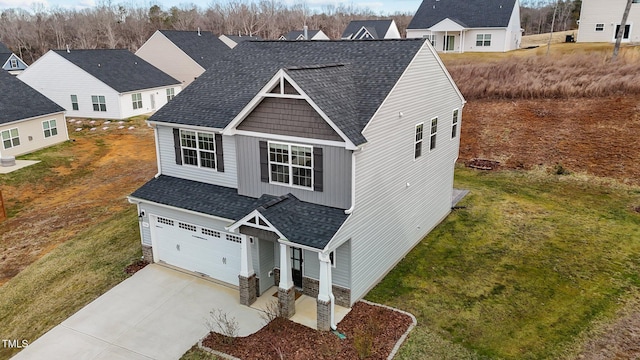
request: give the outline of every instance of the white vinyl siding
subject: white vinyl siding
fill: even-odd
[[[46,120],[42,122],[43,132],[45,138],[48,138],[52,136],[56,136],[58,133],[56,119],[51,119],[53,120]]]
[[[450,213],[455,161],[458,157],[459,140],[438,143],[438,151],[423,154],[424,160],[413,162],[413,138],[416,123],[422,119],[439,118],[448,130],[451,125],[451,110],[462,107],[462,100],[426,43],[420,52],[368,125],[363,134],[368,139],[367,146],[356,153],[356,204],[353,212],[335,236],[335,241],[345,241],[351,238],[352,268],[351,280],[352,302],[359,300],[434,227]],[[398,119],[398,112],[403,112],[403,117]],[[394,174],[394,176],[380,176],[380,174]],[[342,263],[339,257],[338,267]]]
[[[582,0],[580,19],[577,37],[577,42],[615,42],[616,35],[615,33],[621,21],[627,1],[625,0],[609,0],[605,1],[597,0]],[[640,41],[640,32],[635,29],[636,25],[640,22],[640,5],[634,3],[631,7],[627,23],[630,26],[629,31],[629,37],[623,41],[636,43]]]
[[[350,242],[341,245],[334,253],[335,262],[335,267],[332,268],[332,281],[334,285],[346,288],[350,288],[351,256],[351,249]],[[320,264],[317,253],[315,252],[305,250],[303,255],[304,259],[304,276],[312,279],[319,280]]]

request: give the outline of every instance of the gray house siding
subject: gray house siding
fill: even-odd
[[[332,281],[334,285],[340,286],[346,288],[350,288],[351,284],[350,280],[351,264],[351,252],[350,243],[348,242],[339,247],[334,255],[336,267],[332,269]],[[305,250],[304,253],[304,276],[310,278],[317,280],[319,280],[319,270],[320,264],[317,253]]]
[[[233,188],[237,187],[236,147],[234,138],[230,136],[222,136],[223,146],[224,172],[217,171],[216,169],[205,169],[194,166],[176,164],[173,134],[173,127],[157,126],[159,146],[159,154],[157,155],[160,159],[161,172],[165,175]]]
[[[315,146],[323,149],[323,191],[321,192],[262,182],[261,179],[259,141],[270,141],[264,138],[235,135],[237,151],[238,194],[257,198],[264,194],[279,195],[291,193],[303,201],[339,208],[348,209],[351,205],[351,151],[342,148],[329,146]],[[302,145],[314,145],[310,141]]]
[[[356,201],[353,213],[336,236],[337,240],[350,239],[352,256],[351,303],[361,298],[389,271],[434,227],[448,215],[451,205],[454,165],[459,151],[459,134],[463,101],[447,77],[443,68],[425,45],[413,61],[395,88],[364,131],[369,144],[356,154]],[[425,123],[422,156],[414,160],[415,124]],[[429,136],[430,120],[438,116],[438,127],[436,148],[429,152]],[[451,139],[452,111],[460,108],[457,137]]]
[[[254,270],[259,278],[259,285],[261,294],[269,288],[275,285],[275,277],[272,270],[276,267],[275,258],[276,247],[273,241],[259,239],[259,249],[258,254],[259,262],[259,266],[254,268]]]
[[[265,98],[237,128],[239,130],[243,130],[264,133],[276,134],[317,139],[339,141],[344,141],[328,124],[305,100],[299,99],[273,98]]]
[[[14,54],[10,54],[10,56],[0,61],[5,61],[3,68],[4,70],[11,71],[19,71],[24,70],[28,67],[19,57]],[[11,60],[15,58],[17,67],[11,67]],[[0,54],[0,58],[4,55]]]

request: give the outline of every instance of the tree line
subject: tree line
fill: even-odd
[[[414,14],[398,12],[389,16],[381,17],[369,9],[351,5],[323,6],[321,11],[312,11],[306,3],[287,4],[281,0],[261,0],[257,1],[237,0],[224,3],[213,2],[205,8],[191,4],[165,9],[158,5],[146,7],[118,4],[106,0],[93,7],[80,10],[57,7],[46,8],[42,5],[34,5],[29,11],[15,8],[0,11],[0,40],[29,64],[51,49],[63,49],[67,47],[79,49],[106,48],[126,48],[135,52],[157,29],[194,30],[199,29],[217,34],[256,35],[266,39],[276,39],[292,30],[301,30],[305,24],[311,29],[320,29],[333,39],[339,39],[350,20],[392,18],[403,35]],[[524,0],[521,8],[522,26],[527,34],[549,32],[554,3],[546,1]],[[556,17],[556,31],[575,28],[581,0],[558,0],[558,6],[562,8]]]

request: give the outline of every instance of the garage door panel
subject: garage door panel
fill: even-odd
[[[191,271],[197,272],[234,285],[238,285],[238,276],[240,269],[240,238],[234,235],[181,222],[171,219],[157,217],[152,225],[155,229],[152,242],[157,249],[158,259],[172,265]]]

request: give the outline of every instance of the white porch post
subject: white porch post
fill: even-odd
[[[241,264],[240,275],[246,278],[248,278],[255,273],[253,267],[252,254],[250,248],[249,241],[249,237],[242,235],[241,250]]]
[[[329,254],[325,253],[318,253],[320,265],[317,305],[317,329],[323,331],[328,331],[335,328],[334,321],[334,297],[332,293],[332,270]]]
[[[449,42],[448,41],[448,31],[445,31],[444,46],[444,52],[447,53],[448,49]]]
[[[464,40],[464,34],[462,30],[460,32],[460,38],[459,53],[461,53],[463,52]]]
[[[318,256],[320,263],[319,285],[318,300],[326,302],[330,301],[330,295],[332,292],[332,282],[331,265],[329,255],[322,253],[318,253]]]
[[[279,288],[283,290],[288,290],[294,286],[292,278],[291,265],[291,260],[290,247],[285,244],[280,243],[280,279]]]

